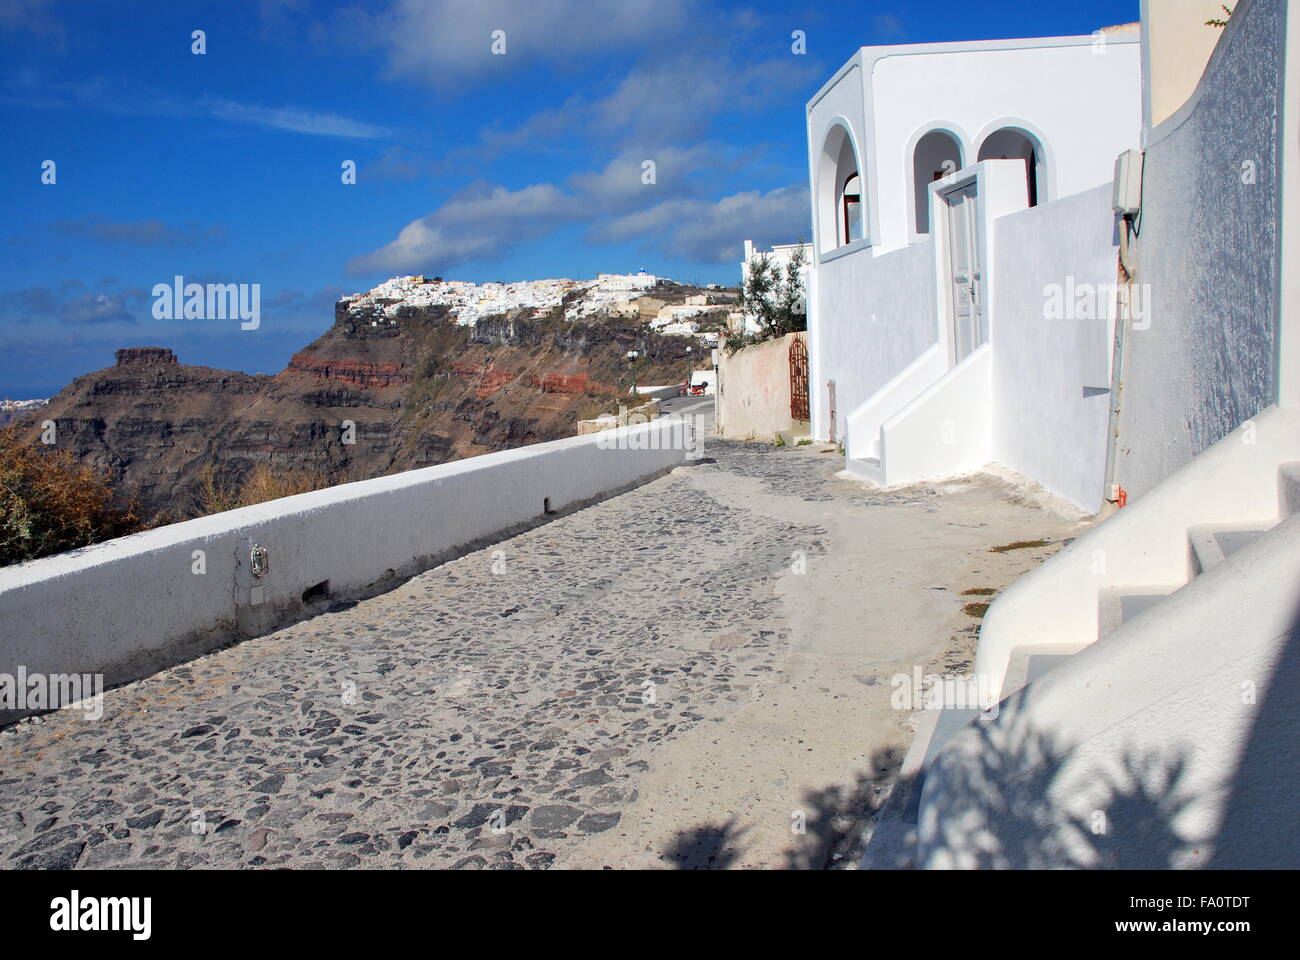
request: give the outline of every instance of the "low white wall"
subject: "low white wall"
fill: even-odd
[[[173,525],[0,570],[0,673],[13,673],[20,664],[30,673],[101,673],[109,685],[142,676],[166,664],[195,656],[241,634],[252,635],[272,628],[303,612],[303,592],[328,580],[330,597],[349,600],[378,593],[441,561],[540,521],[548,504],[553,512],[601,498],[654,477],[687,460],[694,446],[690,423],[668,418],[620,430],[544,443],[330,488]],[[269,573],[255,582],[249,570],[249,550],[254,542],[269,550]],[[263,587],[263,603],[252,604],[254,584]]]
[[[1164,602],[1158,616],[1139,617],[1002,702],[995,720],[976,722],[952,739],[927,771],[918,821],[918,866],[934,868],[1095,868],[1124,869],[1217,868],[1300,868],[1300,794],[1296,793],[1295,752],[1300,730],[1295,690],[1300,682],[1300,603],[1293,586],[1300,581],[1300,514]]]
[[[1113,334],[1112,294],[1116,283],[1118,253],[1109,185],[1001,218],[993,223],[1000,256],[994,280],[998,297],[991,330],[995,351],[993,378],[994,438],[993,458],[1091,513],[1100,510],[1105,492],[1106,439],[1110,402],[1108,366]],[[1091,305],[1086,299],[1065,300],[1066,292],[1081,293],[1101,293],[1100,318],[1089,319]],[[1064,317],[1049,316],[1048,294],[1053,286],[1060,289]],[[1088,359],[1102,356],[1101,370]]]
[[[991,346],[986,343],[887,421],[881,429],[883,444],[882,470],[885,485],[906,484],[926,479],[957,475],[981,468],[989,462],[992,443],[991,404],[993,353]]]
[[[934,290],[933,243],[927,240],[876,258],[869,247],[823,260],[816,270],[816,308],[810,323],[809,341],[811,369],[817,378],[809,384],[814,436],[822,440],[844,439],[848,415],[879,391],[938,339]],[[837,438],[829,437],[828,379],[836,384]]]

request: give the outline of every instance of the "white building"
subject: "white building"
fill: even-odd
[[[1097,510],[1103,496],[1110,336],[1116,253],[1110,186],[1117,154],[1139,146],[1142,127],[1141,49],[1136,25],[1099,31],[1092,36],[861,48],[806,105],[814,239],[809,292],[810,397],[814,436],[845,443],[850,471],[885,485],[962,472],[999,460],[1089,510]],[[1048,320],[1043,290],[1069,282],[1102,289],[1101,317]],[[1061,458],[1066,450],[1095,450],[1091,458]]]
[[[1300,741],[1300,0],[1238,0],[1224,30],[1204,22],[1223,13],[1210,0],[1142,0],[1143,88],[1130,90],[1137,50],[1129,35],[944,48],[908,73],[926,113],[904,122],[894,98],[907,88],[875,84],[909,66],[864,50],[809,107],[818,261],[810,342],[838,409],[823,395],[819,424],[847,440],[850,470],[889,481],[977,469],[997,460],[1091,510],[1113,483],[1118,508],[997,595],[981,623],[973,675],[987,713],[951,704],[922,721],[903,767],[908,773],[897,820],[873,825],[867,863],[884,866],[1154,869],[1300,867],[1295,745]],[[874,176],[900,181],[898,155],[884,156],[905,140],[920,181],[932,176],[934,152],[918,150],[934,123],[981,130],[961,168],[926,187],[930,224]],[[1033,158],[978,160],[998,133],[977,115],[1014,117]],[[1139,110],[1141,153],[1112,168],[1110,157],[1137,137],[1129,126]],[[1122,263],[1123,294],[1102,321]],[[970,64],[941,78],[926,73],[959,62]]]
[[[642,291],[652,289],[663,279],[647,273],[644,269],[635,274],[614,274],[604,273],[598,274],[596,284],[608,290],[614,290],[627,291],[638,290]]]

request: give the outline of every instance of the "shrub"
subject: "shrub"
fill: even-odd
[[[276,473],[268,464],[261,463],[256,465],[240,483],[232,484],[222,480],[212,465],[205,468],[199,477],[196,506],[201,515],[209,515],[321,489],[332,484],[330,479],[319,472],[294,470]]]
[[[0,429],[0,566],[48,556],[139,531],[144,528],[132,504],[118,502],[107,477],[77,462],[69,452],[49,449],[22,437],[13,426]]]

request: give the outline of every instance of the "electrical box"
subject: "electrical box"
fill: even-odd
[[[1144,159],[1144,154],[1139,151],[1130,150],[1119,155],[1114,166],[1113,205],[1115,213],[1122,216],[1131,216],[1139,213],[1142,205],[1142,186]]]

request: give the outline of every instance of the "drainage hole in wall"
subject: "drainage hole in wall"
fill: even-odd
[[[304,604],[310,604],[317,601],[326,599],[330,596],[329,581],[326,580],[310,587],[302,593],[301,599]]]
[[[544,500],[544,514],[548,514],[547,515],[555,513],[551,505],[551,499],[547,496]]]

